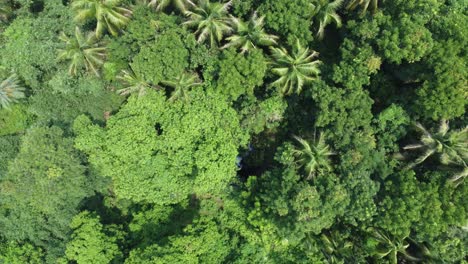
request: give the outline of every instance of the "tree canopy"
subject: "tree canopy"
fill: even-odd
[[[468,258],[468,124],[467,120],[468,2],[463,0],[0,0],[0,263],[100,264],[293,263],[465,263]]]

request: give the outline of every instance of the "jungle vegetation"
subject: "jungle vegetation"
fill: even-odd
[[[453,0],[0,0],[0,264],[44,263],[115,264],[318,263],[466,263],[468,246],[468,64],[468,1]]]

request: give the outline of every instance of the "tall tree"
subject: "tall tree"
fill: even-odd
[[[108,232],[107,228],[103,226],[98,215],[85,211],[84,211],[74,217],[69,225],[73,230],[71,237],[71,241],[67,243],[66,252],[67,258],[71,261],[75,261],[79,264],[96,263],[111,263],[111,261],[121,254],[121,253],[116,242],[119,237],[118,234],[111,234],[115,232]]]
[[[317,35],[319,39],[323,39],[324,35],[324,31],[326,26],[332,23],[336,23],[337,27],[341,27],[342,23],[341,17],[337,13],[337,11],[340,7],[344,0],[335,0],[331,2],[328,0],[315,0],[312,4],[314,8],[314,20],[318,25]]]
[[[0,245],[0,263],[19,264],[27,263],[32,264],[37,264],[44,263],[43,255],[44,255],[43,251],[39,248],[37,248],[30,244],[29,243],[21,244],[15,241],[10,241]]]
[[[231,5],[231,1],[224,3],[215,2],[213,3],[208,0],[200,0],[199,4],[195,7],[193,11],[188,11],[185,13],[188,18],[183,24],[196,29],[195,34],[198,35],[197,40],[199,43],[208,40],[211,47],[216,47],[226,34],[232,33],[232,29],[229,23],[228,12]]]
[[[223,51],[221,57],[218,62],[217,78],[216,83],[218,91],[222,94],[228,95],[231,100],[235,100],[242,95],[253,96],[255,87],[259,87],[263,84],[263,80],[268,68],[268,60],[261,50],[253,50],[246,54],[241,54],[232,48]]]
[[[263,28],[264,24],[264,16],[258,17],[257,13],[255,12],[247,23],[235,17],[231,17],[231,22],[236,33],[225,40],[230,41],[221,48],[233,47],[240,48],[243,53],[250,51],[257,48],[257,46],[271,46],[276,44],[278,37],[270,34],[267,34]]]
[[[16,102],[20,99],[24,98],[25,96],[24,92],[25,88],[20,85],[19,80],[16,74],[11,74],[7,79],[3,80],[0,84],[0,106],[3,108],[9,108],[10,104]]]
[[[63,32],[60,38],[65,44],[65,48],[59,50],[59,54],[58,56],[59,60],[66,60],[71,62],[68,71],[70,75],[77,75],[78,71],[84,67],[87,71],[94,73],[97,76],[99,76],[99,68],[104,64],[104,60],[106,56],[106,49],[98,39],[94,33],[90,32],[86,35],[82,33],[78,26],[76,27],[74,37],[68,37]]]
[[[323,134],[321,134],[318,139],[311,144],[305,140],[299,137],[295,136],[294,137],[300,145],[300,147],[294,149],[293,153],[299,166],[304,168],[308,179],[313,178],[317,173],[321,173],[331,171],[332,167],[331,162],[329,156],[334,155],[330,148],[326,143]]]
[[[130,20],[132,13],[130,9],[121,6],[121,0],[74,0],[71,4],[72,9],[76,12],[75,20],[78,22],[87,22],[91,20],[96,20],[96,37],[101,38],[105,29],[110,33],[115,36]]]
[[[142,98],[130,97],[127,103],[117,114],[112,116],[104,129],[94,124],[87,117],[82,116],[75,120],[74,129],[77,134],[76,147],[88,154],[90,162],[104,175],[112,178],[115,193],[118,198],[130,199],[136,202],[148,202],[160,204],[175,204],[185,200],[191,194],[203,195],[223,192],[236,174],[235,162],[239,147],[245,145],[248,137],[245,131],[241,130],[237,114],[222,97],[195,88],[191,94],[192,100],[188,103],[168,103],[162,91],[150,91]]]
[[[190,100],[190,97],[188,93],[190,89],[202,85],[197,74],[184,72],[175,78],[171,80],[166,80],[162,81],[162,84],[174,89],[170,96],[169,101],[182,100],[186,102]]]
[[[298,39],[292,54],[289,54],[287,50],[283,48],[271,48],[273,60],[275,61],[271,72],[280,77],[270,85],[273,86],[277,86],[284,95],[288,95],[294,92],[298,94],[302,91],[304,84],[309,83],[316,79],[320,72],[318,65],[319,66],[322,62],[318,60],[313,60],[320,54],[315,51],[309,52],[309,48],[302,46]]]

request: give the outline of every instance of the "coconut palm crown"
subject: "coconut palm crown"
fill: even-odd
[[[272,48],[271,51],[274,62],[273,63],[272,73],[279,77],[277,80],[270,84],[270,86],[278,87],[280,91],[283,95],[288,95],[294,92],[298,94],[302,91],[304,84],[309,83],[316,79],[320,72],[319,66],[322,62],[316,59],[320,53],[315,51],[309,51],[309,48],[302,46],[297,39],[295,47],[291,55],[285,48]]]
[[[16,74],[12,74],[6,79],[1,82],[0,83],[0,107],[8,109],[10,105],[11,104],[16,102],[20,99],[24,98],[25,96],[24,92],[25,88],[20,85],[19,80]]]
[[[121,74],[117,78],[122,81],[125,87],[117,91],[117,93],[124,96],[132,94],[137,94],[139,98],[140,97],[146,94],[147,90],[157,88],[157,87],[146,81],[140,76],[135,73],[131,70],[122,70]]]
[[[99,76],[99,68],[104,62],[106,55],[106,49],[96,37],[94,33],[90,32],[85,35],[81,31],[77,26],[73,37],[68,37],[63,32],[60,38],[65,44],[65,48],[59,50],[58,59],[64,61],[70,61],[69,74],[73,76],[77,74],[80,69],[85,68],[87,72],[91,72],[97,76]]]
[[[208,40],[211,47],[217,46],[224,36],[233,31],[229,23],[228,11],[231,5],[231,1],[224,3],[215,2],[213,3],[207,0],[200,0],[199,4],[195,7],[193,11],[184,12],[189,19],[183,24],[191,28],[196,28],[195,34],[197,35],[197,41],[201,43]]]
[[[188,91],[193,88],[202,85],[197,75],[193,73],[184,72],[180,75],[175,78],[176,79],[170,80],[162,81],[162,84],[169,87],[174,88],[174,90],[171,95],[170,99],[168,100],[172,102],[178,100],[189,101],[190,99]]]
[[[336,23],[337,27],[341,27],[342,23],[341,17],[337,14],[337,10],[339,9],[342,4],[344,0],[335,0],[331,2],[327,0],[318,0],[312,5],[314,9],[314,19],[315,23],[318,23],[317,37],[321,40],[324,36],[324,31],[326,26],[332,23]]]
[[[248,22],[245,22],[235,17],[231,16],[231,23],[236,33],[232,36],[228,37],[226,40],[230,42],[221,48],[237,47],[241,49],[242,53],[250,51],[257,48],[257,46],[271,46],[276,44],[277,36],[271,35],[266,33],[263,27],[264,25],[264,16],[258,17],[257,13],[254,13]]]
[[[371,8],[371,12],[374,13],[377,11],[378,5],[378,0],[350,0],[347,6],[345,7],[349,10],[353,10],[357,8],[359,6],[361,6],[362,10],[361,11],[361,15],[364,15],[370,6]]]
[[[0,23],[2,22],[6,22],[11,17],[12,13],[12,9],[9,2],[4,0],[1,2],[0,3]]]
[[[76,12],[75,21],[82,23],[92,20],[96,20],[97,22],[95,32],[97,37],[101,38],[105,29],[114,36],[118,35],[119,31],[129,22],[132,12],[130,9],[120,6],[122,0],[73,0],[70,7]]]
[[[428,131],[424,126],[419,123],[415,124],[416,129],[421,133],[421,137],[418,143],[405,146],[404,149],[409,150],[417,149],[422,151],[422,154],[409,166],[414,166],[423,162],[432,155],[439,154],[439,160],[442,164],[447,165],[454,164],[466,167],[468,162],[468,127],[457,131],[449,131],[449,124],[447,120],[442,120],[437,132],[433,134]]]
[[[299,147],[294,148],[293,153],[297,164],[305,170],[308,179],[314,178],[317,173],[321,173],[332,170],[330,156],[335,154],[326,143],[323,134],[319,136],[318,140],[314,140],[311,144],[307,141],[299,137],[295,136],[294,137],[299,144]]]
[[[386,258],[392,264],[397,264],[400,257],[410,261],[417,262],[421,260],[413,256],[409,253],[408,249],[410,245],[408,241],[406,241],[410,239],[407,237],[401,238],[397,238],[392,236],[387,232],[380,230],[376,228],[369,228],[370,236],[368,240],[368,243],[375,246],[371,253],[373,255],[378,259],[382,259]]]
[[[170,6],[172,6],[176,7],[179,11],[183,12],[187,12],[188,7],[195,7],[195,3],[190,0],[149,0],[147,5],[156,9],[156,11],[161,11]]]
[[[421,154],[414,162],[410,163],[408,167],[413,167],[424,162],[430,157],[434,155],[438,155],[439,162],[444,165],[449,165],[463,169],[454,175],[450,180],[458,185],[463,180],[468,176],[468,126],[459,130],[449,132],[449,124],[447,120],[442,120],[437,132],[433,134],[429,132],[426,128],[419,123],[415,124],[416,129],[421,133],[421,137],[419,143],[408,145],[403,148],[406,150],[421,150]]]

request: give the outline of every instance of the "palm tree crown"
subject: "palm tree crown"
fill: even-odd
[[[171,95],[170,99],[168,100],[172,102],[179,99],[180,99],[184,101],[189,101],[190,99],[188,92],[191,88],[198,86],[202,84],[199,80],[198,76],[196,74],[192,73],[188,73],[184,72],[184,73],[180,75],[176,78],[173,80],[162,81],[162,85],[163,84],[172,88],[174,88],[174,90]]]
[[[391,235],[384,231],[374,228],[369,228],[370,234],[371,235],[369,239],[371,242],[369,244],[376,246],[371,253],[379,259],[388,258],[391,264],[397,264],[399,255],[404,258],[411,261],[420,261],[420,259],[413,256],[409,254],[407,250],[410,245],[406,240],[410,238],[405,237],[400,239],[392,237]]]
[[[231,1],[224,3],[217,3],[219,2],[212,3],[207,0],[201,0],[198,6],[192,11],[187,11],[186,14],[189,18],[184,24],[190,27],[197,28],[195,32],[198,42],[203,42],[208,39],[211,47],[215,46],[222,40],[223,36],[233,31],[229,24],[229,20],[227,16],[229,9],[231,5]]]
[[[311,144],[305,140],[299,137],[295,136],[294,137],[300,145],[300,147],[293,150],[293,154],[296,160],[300,167],[303,167],[307,175],[307,179],[310,179],[314,177],[316,173],[321,173],[332,170],[331,161],[329,156],[334,155],[334,154],[326,143],[322,134],[317,140]]]
[[[313,60],[320,54],[315,51],[309,52],[308,48],[302,46],[299,41],[296,41],[296,45],[291,56],[285,48],[272,48],[272,56],[274,60],[274,65],[272,71],[275,75],[280,77],[270,85],[277,86],[283,94],[288,95],[295,91],[299,94],[302,90],[303,84],[312,82],[320,73],[319,66],[322,62],[318,60]]]
[[[353,243],[349,241],[343,240],[342,235],[338,231],[334,230],[329,232],[322,232],[320,239],[323,245],[322,251],[327,258],[329,263],[346,263],[346,257],[352,255],[353,251]]]
[[[195,6],[195,4],[190,0],[149,0],[148,2],[148,6],[153,7],[158,11],[160,11],[171,5],[175,7],[182,12],[186,12],[188,6]]]
[[[106,48],[102,46],[93,32],[90,32],[85,36],[77,26],[75,29],[75,36],[71,38],[62,33],[60,38],[65,44],[65,48],[59,50],[59,60],[70,60],[69,73],[71,75],[76,75],[78,71],[84,67],[87,71],[91,71],[97,76],[99,76],[98,68],[104,63]]]
[[[0,2],[0,22],[4,22],[8,21],[8,20],[12,14],[12,9],[8,1]]]
[[[236,34],[227,38],[229,43],[222,47],[224,48],[233,47],[240,47],[243,53],[255,49],[257,45],[262,46],[270,46],[276,44],[277,36],[271,35],[266,33],[263,28],[264,22],[264,16],[258,17],[256,13],[254,14],[247,23],[242,21],[239,19],[231,16],[231,22],[236,32]]]
[[[362,8],[361,15],[365,14],[369,6],[373,7],[372,8],[372,13],[374,13],[377,11],[378,5],[378,0],[350,0],[346,8],[349,10],[353,10],[357,8],[357,6],[361,6]]]
[[[340,7],[344,0],[337,0],[330,2],[327,0],[316,0],[314,5],[312,3],[314,10],[314,20],[319,24],[317,34],[317,36],[321,39],[323,38],[324,34],[325,27],[329,24],[336,23],[337,27],[341,27],[342,23],[340,16],[337,13],[337,9]]]
[[[404,150],[419,149],[423,150],[423,154],[416,159],[410,166],[414,166],[421,163],[434,154],[439,154],[439,159],[441,163],[445,165],[454,164],[466,167],[468,162],[468,126],[461,130],[449,132],[449,126],[448,121],[442,120],[437,133],[432,134],[427,130],[420,123],[416,123],[415,126],[422,135],[419,143],[405,146]]]
[[[140,76],[136,74],[131,70],[127,71],[128,70],[123,70],[121,74],[117,78],[124,82],[125,86],[125,88],[118,90],[118,94],[122,95],[137,94],[139,98],[140,97],[144,95],[148,89],[155,88],[157,88],[146,81]]]
[[[72,9],[76,12],[75,20],[78,22],[85,22],[89,20],[96,19],[97,23],[96,28],[96,37],[101,38],[105,29],[114,36],[118,34],[119,30],[125,26],[130,21],[130,17],[132,14],[132,10],[119,6],[121,0],[74,0],[71,5]]]
[[[409,167],[413,167],[423,162],[431,156],[438,153],[440,163],[447,165],[453,165],[463,167],[462,171],[454,175],[450,180],[458,184],[462,180],[468,176],[468,126],[463,129],[449,132],[449,126],[448,121],[442,120],[437,132],[433,135],[418,122],[415,126],[422,135],[419,143],[408,145],[404,147],[405,150],[420,149],[422,153],[414,162],[409,165]]]
[[[20,86],[19,81],[19,80],[16,74],[13,74],[4,80],[0,83],[0,106],[3,108],[9,108],[10,103],[14,103],[18,100],[25,97],[24,91],[24,87]]]

